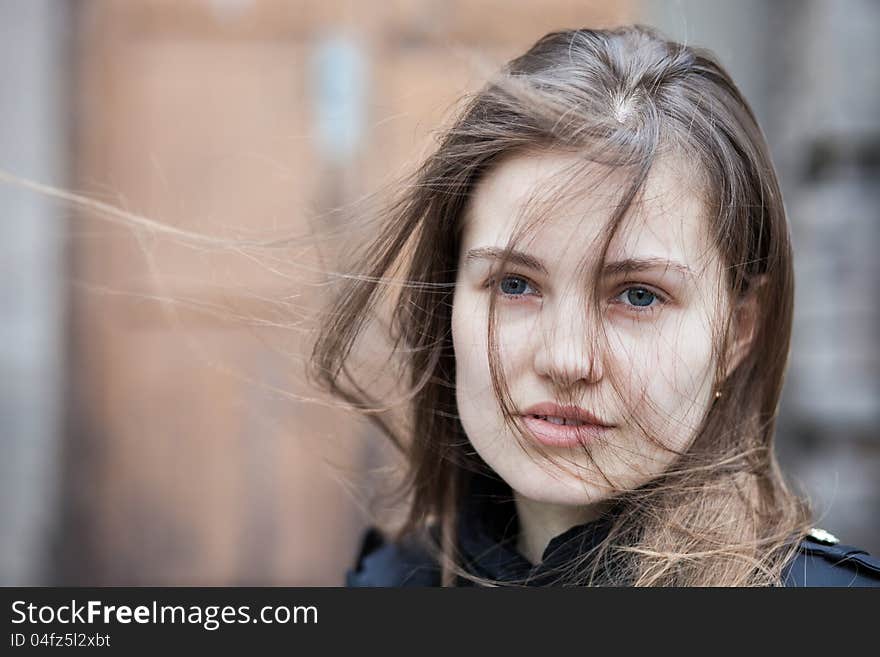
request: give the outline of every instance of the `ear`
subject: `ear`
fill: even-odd
[[[725,373],[725,380],[737,368],[748,353],[752,345],[757,328],[759,291],[764,282],[763,279],[754,280],[746,295],[737,299],[732,310],[731,329],[733,333],[727,354],[727,369]]]

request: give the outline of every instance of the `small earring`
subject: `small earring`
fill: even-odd
[[[722,393],[721,390],[717,390],[714,395],[715,399],[718,399],[722,397]]]

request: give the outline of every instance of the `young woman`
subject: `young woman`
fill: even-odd
[[[880,562],[810,526],[809,509],[786,487],[773,453],[774,426],[789,348],[793,294],[792,252],[782,199],[767,147],[752,112],[731,79],[709,53],[673,43],[640,26],[609,31],[579,30],[547,34],[475,95],[391,210],[387,223],[334,305],[314,351],[312,375],[328,390],[361,408],[399,447],[408,463],[404,487],[411,503],[406,524],[391,538],[369,529],[348,583],[355,586],[444,585],[847,585],[880,583]],[[407,424],[402,430],[383,419],[384,403],[368,395],[348,361],[373,312],[391,299],[390,336],[409,385]]]

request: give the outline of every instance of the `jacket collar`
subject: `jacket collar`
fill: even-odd
[[[540,564],[532,565],[516,548],[519,525],[514,500],[510,487],[497,477],[476,474],[471,480],[463,508],[459,516],[459,543],[467,570],[475,575],[499,581],[532,586],[544,586],[552,584],[559,578],[561,568],[578,556],[597,546],[607,536],[612,520],[606,517],[573,527],[552,538],[545,550]]]

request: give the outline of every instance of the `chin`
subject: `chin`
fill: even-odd
[[[548,472],[549,466],[544,470],[539,465],[534,465],[529,472],[518,472],[509,477],[499,473],[512,489],[521,496],[535,502],[568,506],[585,506],[604,501],[610,493],[606,484],[600,487],[593,483],[588,483],[583,479],[576,478],[574,474],[563,471]]]

